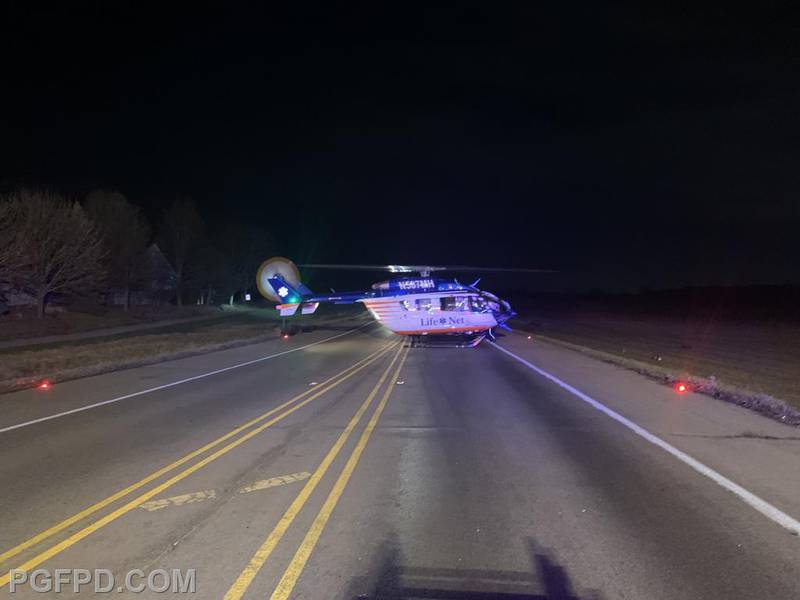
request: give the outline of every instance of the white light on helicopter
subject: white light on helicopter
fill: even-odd
[[[249,302],[250,300],[251,302],[251,294],[249,293],[245,293],[245,301]]]

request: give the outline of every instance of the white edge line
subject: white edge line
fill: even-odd
[[[738,497],[753,508],[779,525],[789,530],[796,535],[800,535],[800,522],[746,489],[739,485],[625,417],[551,374],[495,343],[489,342],[495,348],[508,355],[545,378],[559,386],[608,416],[631,430],[649,442],[659,447]]]
[[[339,334],[302,346],[233,365],[180,380],[161,385],[114,398],[39,418],[9,426],[0,429],[0,433],[5,433],[14,430],[103,406],[179,385],[264,361],[308,348],[339,338],[374,324],[370,322]]]

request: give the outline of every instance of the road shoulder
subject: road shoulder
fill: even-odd
[[[502,346],[569,384],[772,504],[796,519],[800,516],[800,431],[796,428],[779,423],[748,410],[711,397],[696,393],[678,394],[670,387],[658,383],[644,376],[558,345],[515,335],[505,337],[499,342]]]

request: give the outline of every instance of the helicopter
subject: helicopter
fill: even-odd
[[[470,284],[462,284],[456,279],[444,279],[431,276],[436,271],[465,271],[533,273],[552,272],[544,269],[488,268],[460,266],[315,264],[295,264],[285,257],[273,257],[263,262],[258,270],[256,279],[259,292],[267,299],[278,303],[276,307],[282,317],[292,317],[299,309],[302,314],[313,314],[321,303],[346,304],[362,303],[375,320],[396,334],[410,337],[412,346],[423,345],[474,347],[487,338],[494,341],[496,328],[512,331],[506,323],[517,314],[508,302],[485,290],[478,289],[479,278]],[[384,271],[402,276],[375,283],[367,290],[317,295],[301,283],[298,268]]]

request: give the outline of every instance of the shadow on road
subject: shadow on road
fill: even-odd
[[[577,596],[565,569],[552,560],[544,550],[538,547],[530,537],[526,542],[531,564],[530,571],[481,570],[471,569],[414,567],[407,566],[396,542],[385,542],[376,556],[373,566],[366,575],[353,578],[349,591],[345,597],[351,600],[542,600],[602,600],[602,595],[596,591],[590,591],[587,595]]]

